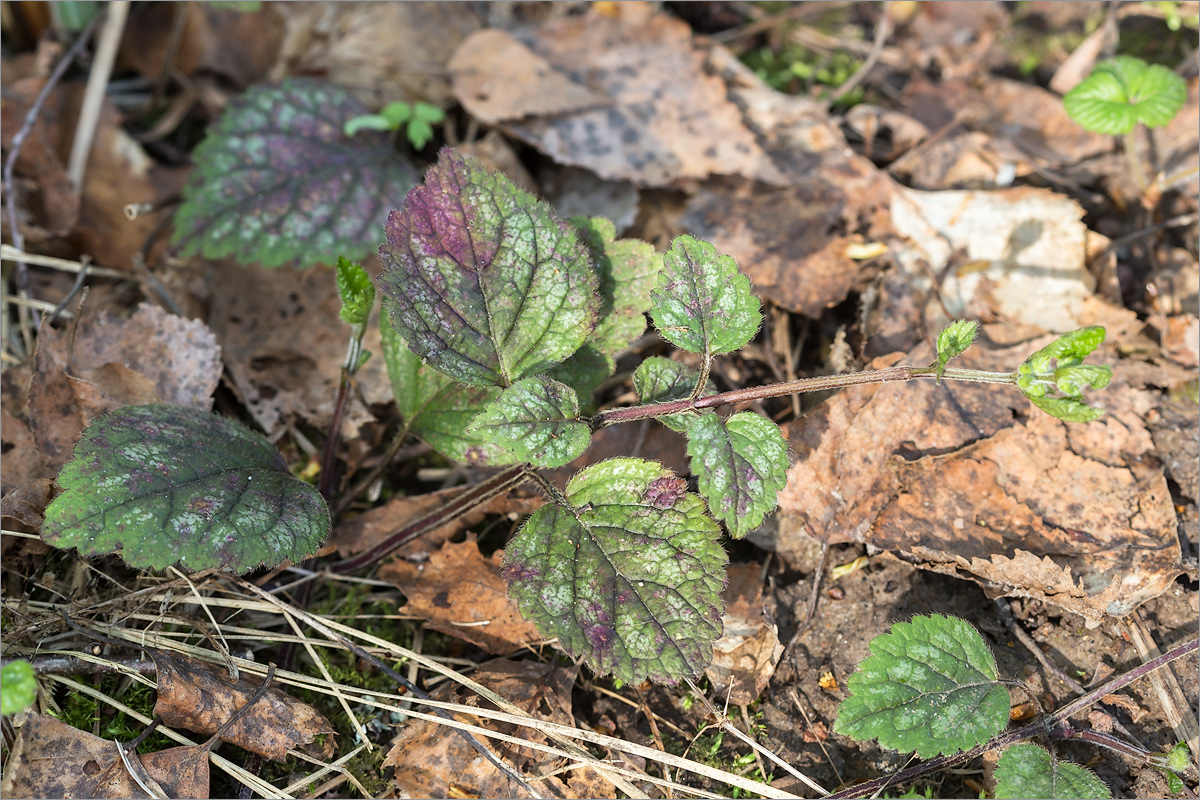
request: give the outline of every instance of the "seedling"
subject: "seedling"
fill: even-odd
[[[1009,685],[1027,692],[1022,682],[1000,680],[994,657],[980,634],[965,621],[936,614],[899,623],[870,642],[871,655],[860,663],[848,682],[849,696],[840,704],[834,731],[858,740],[875,739],[885,748],[934,760],[892,776],[852,787],[835,797],[870,796],[888,785],[903,784],[921,776],[968,760],[988,750],[1003,750],[994,774],[996,798],[1110,798],[1109,789],[1088,769],[1060,759],[1050,750],[1038,744],[1018,742],[1036,737],[1081,739],[1115,751],[1163,771],[1174,781],[1190,767],[1185,745],[1166,755],[1156,754],[1100,731],[1078,731],[1069,724],[1069,717],[1145,674],[1197,649],[1196,639],[1095,689],[1050,715],[1043,714],[1026,726],[1007,732],[1010,708]]]
[[[1139,123],[1151,127],[1160,127],[1169,123],[1187,101],[1187,89],[1185,81],[1169,69],[1159,65],[1150,65],[1136,57],[1119,56],[1098,65],[1088,77],[1063,97],[1064,107],[1071,118],[1089,131],[1110,135],[1122,135],[1131,174],[1138,188],[1144,191],[1148,184],[1137,150],[1135,131]]]
[[[442,122],[445,118],[445,113],[441,108],[424,102],[417,102],[414,106],[404,102],[395,102],[388,105],[377,114],[362,115],[352,118],[345,123],[344,131],[347,136],[354,136],[359,130],[393,131],[403,130],[407,139],[415,150],[421,151],[433,137],[432,125]]]
[[[1108,384],[1109,370],[1082,361],[1104,338],[1103,328],[1076,330],[1039,351],[1013,372],[990,372],[948,366],[975,340],[976,323],[956,322],[938,336],[936,360],[925,367],[904,366],[719,392],[708,377],[714,359],[741,349],[758,333],[761,305],[735,263],[707,243],[682,235],[661,256],[644,242],[616,239],[613,223],[601,218],[560,220],[546,204],[470,158],[448,149],[387,222],[379,288],[384,308],[383,351],[402,420],[401,435],[415,434],[451,460],[508,468],[463,492],[446,507],[410,525],[376,548],[332,567],[344,572],[365,566],[413,536],[433,528],[528,480],[538,484],[550,501],[529,518],[506,548],[501,571],[523,614],[570,654],[630,685],[651,679],[671,683],[703,673],[720,633],[726,557],[720,535],[742,538],[773,511],[788,468],[786,443],[774,422],[754,412],[718,415],[719,407],[801,392],[924,378],[1015,386],[1046,412],[1065,421],[1087,421],[1103,412],[1087,404],[1085,392]],[[287,476],[270,445],[241,428],[200,412],[151,406],[123,409],[93,422],[58,481],[65,491],[47,510],[44,538],[94,554],[119,550],[132,565],[161,567],[182,556],[190,569],[218,566],[239,571],[313,553],[330,522],[312,488]],[[564,466],[586,451],[593,434],[607,426],[652,419],[685,436],[699,493],[660,463],[626,456],[589,465],[559,488],[538,470]],[[633,373],[638,405],[596,409],[592,391],[615,371],[615,358],[644,333],[647,311],[665,340],[695,355],[697,368],[663,357],[646,358]],[[372,301],[347,287],[363,278],[345,264],[338,281],[355,326]],[[262,524],[238,527],[241,513]],[[255,500],[253,514],[239,506]]]

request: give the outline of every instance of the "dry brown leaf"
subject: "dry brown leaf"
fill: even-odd
[[[786,95],[769,88],[724,48],[712,47],[707,55],[707,69],[722,76],[729,85],[729,96],[761,141],[765,156],[778,168],[783,189],[742,181],[713,182],[701,189],[689,202],[681,224],[684,229],[713,243],[721,252],[731,255],[751,280],[756,292],[779,306],[814,318],[845,299],[858,277],[861,264],[847,255],[848,246],[882,238],[890,232],[886,214],[893,183],[868,160],[852,153],[841,132],[821,105],[807,98]]]
[[[48,478],[53,474],[46,464],[29,427],[21,420],[10,414],[5,395],[5,405],[0,407],[0,445],[3,455],[3,468],[0,479],[0,495],[5,495],[17,487],[39,478]]]
[[[407,604],[400,611],[425,619],[427,627],[469,642],[493,654],[503,654],[543,641],[535,626],[520,615],[516,602],[508,596],[506,584],[499,572],[500,551],[490,559],[485,559],[474,540],[458,544],[448,542],[430,556],[428,562],[416,565],[401,558],[392,559],[380,568],[380,578],[396,584],[406,596]]]
[[[222,369],[219,346],[214,335],[202,321],[186,319],[169,313],[150,303],[142,303],[128,319],[116,319],[103,312],[95,317],[86,317],[79,322],[71,353],[72,374],[104,387],[108,381],[122,377],[115,374],[104,375],[104,368],[114,364],[135,371],[142,376],[160,402],[209,410],[212,406],[212,395],[220,380]]]
[[[1149,456],[1154,446],[1143,420],[1158,396],[1130,385],[1119,362],[1100,352],[1115,368],[1115,379],[1101,399],[1109,413],[1097,423],[1069,426],[1033,409],[1013,390],[963,391],[951,384],[940,387],[845,391],[789,427],[789,443],[801,455],[789,471],[787,487],[780,494],[781,510],[794,516],[808,534],[831,542],[860,541],[897,553],[924,568],[977,579],[989,592],[1041,598],[1096,622],[1106,614],[1122,615],[1165,590],[1178,574],[1179,548],[1169,491],[1160,466]],[[992,361],[990,370],[1022,360],[1015,352],[979,350],[965,355]],[[1041,345],[1035,340],[1012,350],[1027,353]],[[1029,413],[1028,421],[1013,421],[1014,411]],[[914,353],[915,362],[926,362],[926,349]],[[799,545],[780,540],[782,551]]]
[[[49,326],[43,326],[39,334],[34,362],[35,370],[29,389],[29,405],[30,427],[47,466],[56,470],[68,461],[75,443],[87,421],[77,404],[68,374],[69,336]]]
[[[565,114],[607,106],[611,101],[605,94],[594,91],[551,66],[546,60],[504,31],[484,28],[465,39],[448,64],[455,94],[471,114],[488,125],[529,117]]]
[[[1056,333],[1083,327],[1079,318],[1095,290],[1095,280],[1086,268],[1087,230],[1082,221],[1084,210],[1076,201],[1040,188],[1019,188],[991,191],[949,191],[927,192],[898,188],[892,193],[891,219],[897,233],[910,241],[916,253],[936,275],[948,271],[940,287],[942,303],[952,317],[985,317],[998,313],[1009,319]],[[966,261],[957,270],[952,268],[957,253]]]
[[[738,108],[727,99],[725,82],[703,71],[705,56],[685,22],[657,12],[647,3],[631,2],[614,5],[608,14],[593,7],[587,15],[552,21],[517,39],[562,76],[556,81],[578,84],[595,96],[612,99],[605,107],[505,122],[505,130],[537,147],[559,163],[583,167],[608,180],[626,180],[641,186],[668,186],[687,179],[702,179],[714,174],[737,174],[776,183],[780,175],[763,153],[751,131],[743,124]],[[490,63],[464,51],[471,45],[465,42],[455,60],[476,70],[507,73],[506,65],[493,59]],[[521,105],[506,113],[491,102],[480,112],[499,119],[526,113]],[[457,98],[471,111],[477,87],[464,86]],[[537,76],[537,67],[527,60],[532,68],[519,76],[522,81]]]
[[[22,194],[20,205],[31,212],[36,223],[52,235],[60,236],[68,234],[78,219],[80,200],[66,173],[65,159],[55,147],[58,137],[57,118],[58,110],[48,106],[38,118],[25,141],[14,167],[15,176],[29,178],[29,194]],[[40,76],[21,79],[10,85],[6,83],[2,115],[3,145],[6,153],[10,150],[12,138],[21,127],[33,101],[45,84],[45,78]]]
[[[33,713],[28,716],[18,730],[16,742],[6,761],[0,792],[4,797],[49,798],[149,798],[129,776],[113,741],[102,739],[72,727],[50,716]],[[205,798],[209,796],[208,753],[197,748],[181,747],[139,757],[148,775],[162,787],[170,797],[188,797]]]
[[[451,787],[475,797],[523,797],[523,790],[480,756],[454,730],[434,722],[414,719],[403,726],[383,764],[394,769],[394,783],[411,797],[450,797]],[[537,718],[573,727],[571,689],[575,675],[574,671],[532,662],[497,661],[484,664],[471,678]],[[559,775],[535,780],[559,767],[563,763],[540,751],[492,740],[489,744],[501,759],[525,775],[544,797],[565,798],[609,797],[616,790],[590,767],[570,771],[566,783]],[[534,742],[547,743],[544,737],[535,730],[458,714],[460,720]],[[435,698],[473,706],[487,703],[463,688],[455,685],[434,691]]]
[[[343,521],[336,528],[330,540],[342,558],[367,550],[404,526],[440,508],[463,492],[462,486],[413,496],[396,496],[360,515]],[[488,514],[530,514],[545,502],[541,497],[497,497],[459,518],[409,541],[396,551],[396,556],[413,563],[423,562],[449,538],[478,523]]]
[[[0,502],[0,517],[5,519],[5,528],[22,527],[28,532],[40,532],[44,511],[54,494],[54,482],[47,478],[39,478],[22,484],[4,495]]]
[[[154,711],[167,726],[178,727],[211,736],[236,712],[244,707],[261,686],[261,678],[242,676],[234,684],[225,668],[164,651],[149,650],[149,654],[157,666],[158,695]],[[329,722],[311,706],[271,686],[252,708],[221,734],[223,739],[244,749],[278,761],[284,760],[288,749],[312,742],[318,735],[335,732]]]
[[[714,644],[713,662],[706,668],[706,675],[721,696],[725,696],[734,705],[748,705],[757,700],[771,679],[783,651],[777,632],[777,627],[764,607],[762,600],[762,566],[755,563],[728,566],[726,587],[722,594],[726,609],[723,616],[724,634]]]
[[[216,74],[233,87],[245,88],[264,79],[278,57],[283,37],[283,28],[280,4],[264,3],[253,11],[217,7],[210,3],[154,4],[141,7],[129,19],[120,54],[121,64],[136,70],[149,80],[156,80],[166,58],[170,55],[172,68],[187,77]],[[184,32],[171,52],[171,37],[176,25],[182,25]]]
[[[272,71],[272,77],[318,74],[358,95],[370,108],[380,108],[389,102],[422,100],[444,106],[452,100],[446,63],[464,38],[480,28],[480,22],[470,4],[427,2],[382,3],[372,2],[309,2],[278,4],[285,21],[286,33],[279,61]]]
[[[332,271],[319,266],[302,272],[286,266],[271,270],[243,267],[225,261],[212,264],[214,284],[222,288],[213,295],[209,323],[219,342],[236,391],[260,426],[269,433],[298,417],[324,429],[330,423],[350,329],[339,317],[340,304]],[[376,354],[357,372],[356,381],[368,403],[387,403],[393,397],[381,350],[377,313],[371,316],[362,347]],[[361,425],[373,418],[368,410],[352,399],[347,406],[343,434],[352,439]]]

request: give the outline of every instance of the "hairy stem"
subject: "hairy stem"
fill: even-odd
[[[1140,160],[1136,140],[1137,125],[1134,128],[1124,134],[1123,141],[1125,154],[1129,164],[1131,174],[1139,191],[1145,192],[1148,187],[1148,181]]]
[[[506,469],[477,484],[466,489],[455,498],[437,510],[407,524],[367,551],[331,565],[329,569],[337,573],[352,572],[370,565],[416,537],[452,521],[489,501],[494,497],[515,487],[530,477],[528,465],[521,464]]]
[[[799,379],[785,382],[730,391],[693,399],[689,398],[676,401],[618,408],[602,411],[592,418],[591,424],[593,431],[615,424],[710,408],[730,404],[859,385],[911,380],[918,378],[937,379],[936,367],[897,366],[885,369]],[[941,377],[948,380],[1002,384],[1015,384],[1015,374],[957,368],[946,368]]]

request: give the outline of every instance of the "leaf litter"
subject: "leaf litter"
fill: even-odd
[[[729,593],[725,631],[754,630],[759,654],[739,685],[759,701],[768,735],[785,758],[837,783],[818,751],[791,746],[784,732],[799,727],[793,695],[806,704],[805,743],[827,738],[834,702],[816,680],[828,671],[841,687],[868,640],[899,618],[933,609],[978,620],[998,644],[1006,635],[989,629],[986,595],[1009,595],[1020,622],[1076,669],[1137,657],[1109,628],[1116,618],[1157,620],[1160,638],[1194,615],[1195,585],[1174,578],[1195,547],[1174,535],[1178,523],[1195,539],[1195,374],[1196,248],[1166,235],[1108,247],[1131,230],[1097,204],[1109,180],[1119,204],[1121,163],[1110,141],[1065,125],[1055,96],[1030,84],[994,76],[1003,43],[1024,15],[926,4],[892,35],[868,86],[902,74],[909,83],[902,93],[872,97],[879,107],[913,121],[908,138],[863,147],[874,123],[831,115],[817,98],[780,94],[739,64],[731,50],[693,33],[681,19],[634,4],[597,4],[580,16],[453,13],[436,4],[270,7],[244,18],[208,11],[182,52],[180,66],[203,84],[214,68],[240,88],[258,80],[269,57],[271,78],[322,73],[376,107],[396,99],[458,102],[526,163],[531,182],[563,163],[641,189],[634,235],[693,233],[735,257],[764,299],[785,314],[800,370],[822,370],[834,328],[849,330],[851,358],[928,363],[924,342],[956,302],[984,320],[985,346],[967,354],[969,365],[987,369],[1035,347],[1047,330],[1099,323],[1110,328],[1104,359],[1117,370],[1104,421],[1072,428],[1030,415],[1021,397],[956,385],[846,390],[784,426],[794,463],[778,512],[750,540],[778,550],[762,595]],[[177,290],[212,269],[199,296],[239,400],[267,432],[327,425],[344,344],[326,283],[312,273],[274,273],[195,263],[162,265],[162,280]],[[37,526],[48,473],[42,458],[64,458],[89,417],[125,399],[163,395],[163,378],[132,360],[139,334],[105,344],[88,314],[69,331],[42,329],[28,407],[6,356],[4,398],[5,494],[5,525]],[[41,209],[30,203],[42,243],[73,227],[103,265],[126,269],[149,232],[120,218],[121,205],[170,193],[145,177],[146,151],[120,132],[108,111],[100,123],[114,153],[126,148],[134,160],[92,160],[100,184],[119,188],[91,206],[112,219],[77,223],[61,173],[66,156],[36,144],[69,139],[70,129],[27,142],[17,179],[43,193]],[[453,493],[393,498],[339,524],[345,556]],[[636,711],[576,683],[577,708],[555,701],[582,724],[608,724],[633,741],[652,740]],[[473,544],[441,544],[452,528],[409,546],[406,571],[445,557],[442,586],[464,579],[458,564],[495,571]],[[803,629],[817,563],[811,533],[831,543],[830,564],[884,550],[821,596],[811,628]],[[285,17],[281,55],[274,37],[249,61],[213,59],[213,39],[234,52],[240,36],[219,33],[263,17]],[[1172,126],[1152,132],[1165,174],[1184,173],[1195,157],[1195,131],[1186,110]],[[364,435],[391,398],[378,356],[361,379],[368,408],[352,402],[345,437]],[[671,470],[687,474],[680,438],[652,422],[637,437],[643,456],[675,447]],[[629,452],[629,428],[607,429],[576,467]],[[470,92],[491,75],[536,80],[531,91],[479,99]],[[1160,219],[1194,211],[1195,175],[1165,193]],[[895,769],[885,756],[832,737],[824,744],[877,770]],[[770,618],[791,646],[771,677]],[[110,310],[105,330],[134,307],[122,294],[94,292],[91,301],[126,303]],[[613,789],[575,785],[576,769],[555,796],[603,796]],[[1028,656],[1000,646],[1001,672],[1017,674]],[[525,514],[538,502],[504,497],[491,512]],[[528,676],[502,686],[514,699],[542,689]],[[666,714],[678,701],[657,688],[641,701]],[[1067,303],[1060,320],[1040,313],[1052,289]],[[23,113],[10,106],[6,79],[5,145]],[[468,791],[476,783],[448,770],[435,779]],[[856,261],[851,248],[882,243],[882,254]],[[1030,684],[1053,696],[1062,687],[1035,673]],[[216,114],[224,103],[209,91],[200,114]],[[80,339],[104,361],[78,363]],[[599,127],[602,147],[580,135],[590,123]],[[157,61],[145,57],[134,69],[153,76]],[[1038,184],[1049,188],[1006,189],[1003,180]],[[1161,705],[1148,695],[1137,698],[1154,716]],[[465,749],[447,764],[479,763]],[[64,103],[59,127],[73,125],[73,111]],[[212,390],[196,389],[195,405],[211,402]],[[563,669],[560,699],[576,677]],[[103,167],[105,163],[133,165],[129,175]],[[1083,634],[1080,621],[1107,623]],[[529,760],[529,775],[547,771]]]

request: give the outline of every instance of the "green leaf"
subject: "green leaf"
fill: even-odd
[[[775,511],[777,493],[785,487],[788,464],[786,443],[775,423],[754,412],[741,412],[725,420],[715,414],[704,414],[693,417],[687,429],[688,448],[692,472],[698,476],[700,494],[706,500],[713,515],[724,522],[731,536],[738,540],[760,525],[767,514]]]
[[[1065,111],[1079,124],[1092,132],[1114,135],[1128,133],[1139,121],[1152,128],[1167,125],[1187,101],[1187,86],[1185,80],[1164,66],[1150,65],[1140,59],[1129,56],[1119,56],[1098,65],[1090,75],[1063,97]]]
[[[348,137],[352,137],[360,131],[366,130],[383,131],[390,131],[395,130],[396,126],[386,118],[381,115],[370,114],[357,116],[347,120],[343,126],[343,132]]]
[[[341,304],[339,315],[344,322],[353,325],[365,325],[372,309],[375,297],[375,287],[369,275],[363,267],[339,256],[336,277],[337,287]]]
[[[426,122],[430,124],[436,124],[442,122],[445,118],[445,111],[438,106],[423,102],[418,102],[415,106],[413,113],[415,118]]]
[[[666,339],[681,348],[708,356],[735,351],[750,341],[757,332],[762,320],[759,300],[751,293],[750,280],[739,272],[732,257],[720,255],[712,245],[685,235],[676,238],[664,256],[664,266],[652,295],[651,313],[655,324]]]
[[[344,133],[342,122],[367,112],[364,106],[343,89],[312,79],[290,79],[278,85],[256,86],[232,102],[192,155],[196,165],[175,218],[173,243],[182,255],[201,255],[210,259],[232,257],[243,263],[260,262],[267,267],[293,262],[303,266],[334,263],[339,253],[353,260],[366,256],[389,209],[396,207],[415,180],[414,170],[395,153],[386,136],[368,131],[351,139]]]
[[[406,136],[412,146],[418,151],[423,149],[433,137],[433,130],[429,123],[423,120],[415,119],[408,123],[406,130]]]
[[[590,442],[590,427],[579,419],[579,401],[571,387],[545,376],[533,376],[519,381],[507,389],[467,426],[466,434],[478,436],[506,448],[520,461],[546,468],[557,468],[565,465],[583,453]]]
[[[92,421],[75,447],[73,459],[60,471],[57,481],[63,491],[46,510],[41,538],[59,548],[76,547],[85,556],[118,552],[130,566],[161,570],[178,563],[193,571],[216,567],[243,573],[264,564],[274,567],[288,559],[297,563],[313,554],[330,531],[330,518],[324,501],[315,488],[292,477],[277,450],[264,438],[236,422],[195,408],[161,405],[123,407]]]
[[[847,683],[851,695],[840,704],[834,731],[861,741],[875,737],[884,748],[906,752],[914,751],[923,759],[968,749],[985,741],[1003,729],[1009,720],[1009,691],[996,682],[998,675],[994,657],[977,631],[962,619],[939,615],[913,617],[911,622],[894,624],[889,633],[874,638],[869,645],[872,655],[862,661]]]
[[[1106,333],[1103,327],[1093,326],[1064,334],[1053,342],[1030,356],[1016,371],[1016,385],[1034,405],[1061,420],[1072,422],[1089,422],[1103,415],[1103,410],[1089,406],[1084,402],[1083,393],[1085,389],[1102,389],[1110,383],[1112,375],[1110,367],[1082,364],[1083,360],[1104,340]]]
[[[1104,409],[1089,406],[1074,397],[1043,397],[1028,396],[1029,401],[1043,411],[1058,419],[1068,422],[1085,423],[1098,419],[1104,415]]]
[[[698,370],[664,357],[653,356],[643,360],[636,369],[633,378],[634,386],[642,404],[669,402],[690,397],[700,377]],[[687,412],[655,418],[672,430],[685,434],[697,416],[716,413],[709,409],[698,413]],[[717,393],[715,385],[708,380],[703,396]]]
[[[586,253],[567,224],[556,218],[548,205],[519,188],[501,174],[487,170],[477,161],[443,148],[438,164],[427,172],[424,184],[410,191],[402,211],[391,213],[386,229],[387,241],[379,251],[385,267],[379,282],[394,327],[418,355],[459,382],[483,386],[508,386],[524,377],[544,372],[576,352],[595,326],[598,303],[597,280]]]
[[[940,382],[944,369],[948,361],[960,355],[971,346],[977,335],[979,322],[973,320],[958,320],[953,322],[939,333],[937,340],[937,380]]]
[[[651,306],[650,295],[662,267],[663,259],[649,243],[634,239],[616,239],[616,228],[610,220],[600,217],[574,217],[570,221],[577,231],[599,276],[600,303],[597,326],[587,340],[604,354],[616,357],[629,347],[646,329],[645,314]]]
[[[524,617],[534,622],[543,635],[558,638],[560,646],[573,657],[581,657],[598,674],[611,673],[626,683],[636,684],[648,679],[671,683],[700,674],[711,661],[714,641],[722,635],[722,590],[727,557],[719,542],[719,528],[706,513],[700,497],[686,492],[686,483],[661,465],[639,459],[616,458],[587,467],[572,478],[565,489],[570,509],[552,503],[536,511],[509,545],[500,568]]]
[[[397,130],[404,123],[413,117],[413,112],[412,107],[407,103],[400,101],[388,104],[380,112],[380,116],[387,120],[390,124],[390,130]]]
[[[0,668],[0,714],[7,716],[23,711],[35,703],[37,691],[37,678],[31,665],[27,660],[22,659],[13,661]]]
[[[1108,788],[1091,770],[1072,763],[1060,761],[1044,748],[1036,744],[1020,743],[1005,749],[996,765],[994,776],[996,783],[994,797],[1000,800],[1027,798],[1045,798],[1049,800],[1068,800],[1072,798],[1090,798],[1106,800],[1112,796]]]
[[[593,344],[585,343],[582,347],[564,361],[551,369],[545,374],[571,387],[580,399],[583,409],[587,413],[595,407],[591,395],[597,387],[615,371],[616,363],[612,356],[602,352]]]
[[[445,457],[474,466],[496,466],[513,463],[517,460],[506,449],[479,436],[465,433],[466,426],[502,393],[499,388],[464,386],[421,361],[394,330],[385,316],[381,321],[381,341],[383,354],[399,412],[409,432],[424,441]]]

